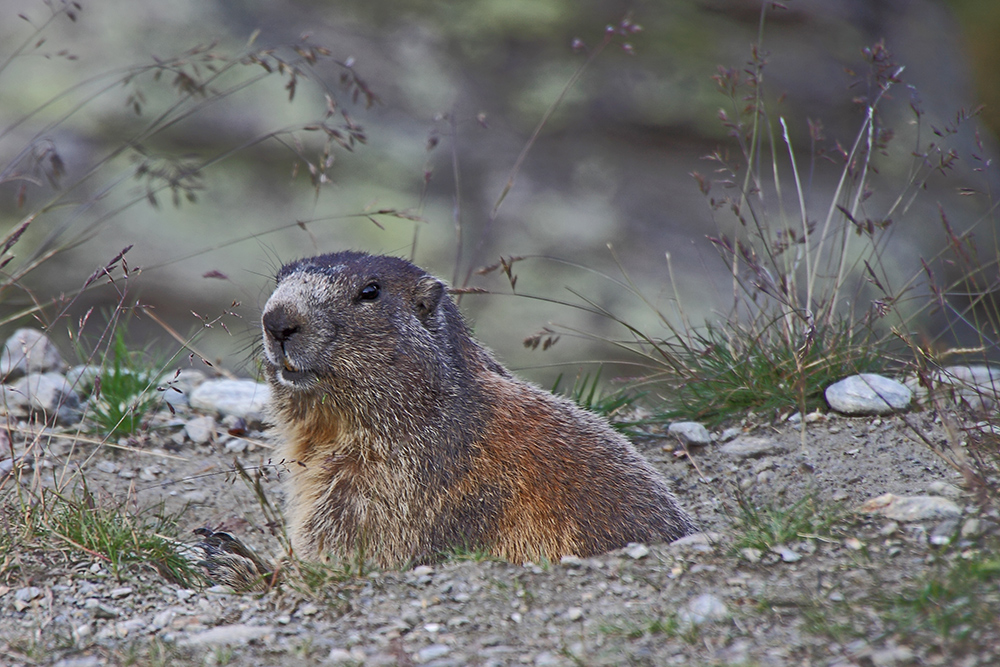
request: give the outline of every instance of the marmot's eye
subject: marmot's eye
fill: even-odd
[[[380,286],[376,283],[372,282],[363,287],[359,294],[359,300],[374,300],[378,298],[380,294]]]

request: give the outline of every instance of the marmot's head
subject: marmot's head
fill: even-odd
[[[263,309],[262,322],[266,372],[271,383],[291,393],[314,392],[332,395],[348,393],[359,400],[364,395],[396,396],[418,382],[423,387],[436,384],[435,377],[442,363],[440,333],[447,328],[445,311],[458,311],[447,296],[444,283],[403,259],[346,251],[299,260],[284,266],[277,275],[277,286]]]

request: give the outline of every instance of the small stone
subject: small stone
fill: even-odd
[[[583,609],[579,607],[569,607],[565,613],[566,619],[570,621],[575,621],[580,620],[583,616]]]
[[[793,563],[802,559],[802,555],[783,545],[776,545],[771,547],[771,550],[779,555],[782,561],[788,563]]]
[[[443,657],[447,655],[451,652],[451,648],[443,644],[432,644],[419,649],[413,656],[414,661],[418,663],[423,663]]]
[[[844,540],[844,545],[849,549],[853,551],[859,551],[864,548],[864,544],[861,540],[856,537],[849,537]],[[897,526],[899,525],[892,522]]]
[[[163,389],[162,394],[164,400],[173,407],[187,407],[190,403],[190,395],[195,388],[205,381],[207,375],[196,369],[185,369],[168,375],[161,379],[160,385]]]
[[[980,536],[984,532],[980,520],[974,517],[966,520],[962,525],[960,533],[961,537],[966,538],[972,538]]]
[[[238,438],[233,438],[226,442],[224,448],[227,453],[234,453],[238,454],[246,451],[249,443],[245,440]]]
[[[209,494],[205,491],[195,489],[182,494],[181,498],[191,504],[205,504],[209,498]]]
[[[327,663],[336,665],[343,664],[352,663],[354,662],[354,658],[350,651],[342,648],[332,648],[326,659]]]
[[[184,434],[195,444],[202,445],[210,442],[214,439],[216,428],[216,423],[214,417],[210,416],[201,416],[190,420],[184,424]]]
[[[873,650],[868,657],[869,660],[874,667],[894,667],[897,665],[906,665],[910,664],[914,657],[913,651],[907,647],[903,646],[896,646],[877,650]]]
[[[879,513],[896,521],[908,522],[926,520],[957,518],[961,516],[961,508],[955,503],[949,499],[936,496],[919,496],[901,497],[890,493],[868,500],[861,506],[860,511],[868,513]]]
[[[66,366],[57,348],[44,332],[31,328],[23,328],[16,331],[6,342],[0,356],[0,378],[8,382],[30,373],[37,374],[63,370]]]
[[[98,656],[95,655],[91,656],[84,656],[65,658],[59,660],[53,663],[53,667],[99,667],[102,665],[102,661]]]
[[[412,575],[417,578],[434,574],[434,567],[426,565],[422,565],[416,567],[411,570]]]
[[[928,492],[932,495],[936,495],[954,499],[960,498],[963,494],[963,491],[958,487],[952,484],[938,480],[937,480],[930,483],[927,488]]]
[[[85,387],[93,385],[95,380],[101,373],[100,367],[92,365],[79,365],[73,367],[66,371],[64,375],[68,383],[73,387],[75,391],[82,393],[82,391]]]
[[[95,468],[99,471],[109,474],[114,474],[118,469],[115,463],[106,459],[99,461],[95,464]]]
[[[700,532],[684,536],[673,541],[668,546],[679,549],[686,548],[694,548],[698,551],[700,547],[712,547],[724,538],[723,534],[716,532]]]
[[[625,549],[625,554],[634,560],[638,560],[644,558],[650,553],[650,549],[645,544],[639,543],[629,543]]]
[[[533,660],[533,665],[536,667],[555,667],[563,664],[563,662],[558,655],[548,651],[542,651],[535,656]]]
[[[274,633],[274,628],[268,625],[254,626],[243,624],[217,626],[202,632],[197,633],[189,637],[181,643],[188,645],[244,645],[250,641],[261,639]]]
[[[267,385],[250,380],[224,380],[207,380],[199,385],[190,395],[190,405],[197,409],[227,415],[234,415],[245,419],[252,424],[263,424],[266,406],[270,399],[270,390]]]
[[[937,525],[931,532],[929,536],[929,541],[932,545],[939,546],[943,546],[951,543],[960,529],[959,521],[956,519],[948,519]]]
[[[689,625],[700,625],[708,622],[724,620],[729,617],[729,612],[725,603],[717,596],[706,593],[696,597],[683,609],[678,612],[678,617],[682,624]]]
[[[720,446],[720,451],[726,454],[740,458],[756,458],[787,453],[788,449],[786,446],[775,441],[766,438],[751,436],[744,436],[724,445]]]
[[[743,434],[743,429],[739,427],[729,427],[723,431],[718,438],[720,442],[727,442],[732,440],[739,436]]]
[[[883,537],[889,537],[892,535],[898,530],[899,526],[898,522],[894,521],[891,521],[888,523],[879,530],[879,535]]]
[[[176,611],[172,609],[167,609],[155,615],[151,624],[151,627],[154,631],[160,629],[168,627],[176,616]]]
[[[61,374],[54,372],[42,373],[30,373],[20,379],[10,387],[10,391],[22,395],[31,409],[43,413],[48,421],[68,425],[77,423],[81,416],[79,398],[71,386]]]
[[[133,588],[129,587],[120,587],[122,588],[117,588],[110,591],[109,596],[113,599],[119,599],[127,597],[133,593]]]
[[[844,414],[854,415],[887,414],[906,409],[912,400],[912,391],[897,381],[875,374],[866,373],[848,377],[828,387],[825,392],[826,399],[831,408]]]
[[[319,608],[314,604],[308,603],[299,609],[299,616],[314,616],[319,612]]]
[[[697,422],[674,422],[668,428],[668,432],[676,436],[683,444],[691,446],[701,446],[711,444],[712,440],[709,432],[703,425]]]
[[[579,568],[583,566],[583,561],[579,557],[572,555],[565,555],[560,559],[560,564],[566,567],[573,568]]]
[[[19,589],[15,591],[15,599],[24,602],[29,602],[42,596],[44,592],[40,587],[31,586]]]
[[[759,549],[751,547],[747,547],[739,550],[740,554],[750,563],[758,563],[761,559],[763,555],[762,551]]]

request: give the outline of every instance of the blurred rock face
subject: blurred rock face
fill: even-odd
[[[77,50],[78,60],[51,64],[58,76],[40,78],[37,64],[9,66],[3,102],[18,119],[36,104],[94,73],[124,63],[151,62],[219,36],[219,50],[234,49],[256,29],[262,47],[293,42],[305,31],[341,61],[350,61],[382,101],[367,111],[337,88],[342,69],[321,62],[303,72],[320,80],[366,131],[367,145],[334,154],[327,184],[315,191],[295,157],[319,152],[313,134],[255,144],[207,170],[197,205],[134,206],[102,222],[142,187],[120,188],[85,207],[57,211],[35,221],[23,244],[40,243],[51,230],[95,228],[99,234],[60,260],[60,271],[36,271],[26,281],[41,295],[70,291],[129,242],[129,262],[150,268],[141,275],[141,296],[180,329],[200,326],[189,313],[216,314],[237,300],[250,331],[274,267],[296,257],[345,247],[410,255],[429,270],[463,284],[470,271],[503,255],[547,255],[617,275],[608,243],[635,281],[661,306],[677,290],[694,322],[711,317],[731,299],[731,277],[705,235],[740,234],[741,225],[727,210],[712,211],[689,173],[714,174],[702,157],[719,149],[736,157],[739,148],[718,120],[718,109],[739,113],[711,79],[719,66],[744,70],[761,28],[760,3],[747,0],[646,3],[630,17],[644,30],[616,37],[585,72],[541,131],[493,222],[490,215],[531,132],[580,64],[603,42],[606,24],[618,28],[628,3],[480,0],[457,5],[360,0],[332,5],[130,2],[127,10],[89,5],[75,22],[61,21],[48,43]],[[974,104],[957,25],[943,4],[930,1],[808,1],[768,9],[763,25],[763,87],[784,198],[779,203],[772,184],[766,190],[768,211],[796,213],[798,204],[778,117],[785,118],[801,174],[808,218],[825,217],[842,170],[837,151],[854,143],[865,116],[863,101],[874,96],[861,50],[882,40],[904,71],[880,107],[879,123],[896,135],[877,159],[865,216],[875,220],[907,190],[916,146]],[[961,158],[897,215],[882,254],[900,285],[921,271],[920,260],[944,247],[939,201],[958,233],[978,224],[976,233],[992,239],[983,199],[953,196],[959,187],[982,190],[995,173],[977,174],[971,154],[993,155],[992,143],[977,148],[973,122],[946,139]],[[198,109],[164,133],[142,139],[147,151],[205,159],[228,153],[275,129],[324,114],[323,87],[303,82],[290,105],[280,84]],[[102,96],[45,134],[61,150],[70,182],[106,153],[141,134],[141,121],[171,104],[171,96],[149,84],[140,121],[126,104],[128,90]],[[564,344],[548,356],[523,356],[519,340],[554,319],[611,337],[611,324],[518,299],[468,297],[462,301],[483,337],[515,366],[595,355]],[[619,285],[562,263],[519,263],[517,291],[567,299],[566,285],[635,321],[653,320],[640,304],[625,300]],[[0,144],[4,166],[52,121],[35,115]],[[16,185],[3,184],[3,225],[10,228],[48,194],[34,185],[25,208],[15,209]],[[384,208],[418,208],[426,223],[337,217]],[[216,330],[205,343],[212,354],[238,359],[242,345]],[[128,168],[120,165],[82,187],[93,199]],[[470,274],[472,283],[503,291],[507,280]],[[24,26],[3,20],[3,36],[24,36]],[[671,253],[676,285],[668,285],[665,253]],[[239,244],[234,241],[285,226],[283,231]],[[94,303],[89,297],[74,305],[74,313]],[[923,112],[917,125],[911,103]],[[223,246],[182,261],[193,252]]]

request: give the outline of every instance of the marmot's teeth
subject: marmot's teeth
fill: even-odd
[[[283,361],[283,366],[286,371],[294,373],[298,372],[298,369],[293,366],[286,357]]]

